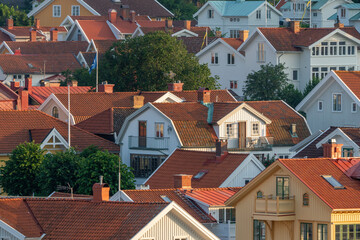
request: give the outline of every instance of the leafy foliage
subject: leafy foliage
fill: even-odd
[[[43,151],[40,147],[40,145],[33,142],[28,143],[26,141],[25,143],[18,145],[12,152],[9,159],[6,163],[4,167],[1,167],[1,176],[0,180],[1,186],[5,192],[10,195],[14,195],[29,196],[38,191],[38,186],[37,177],[36,177],[39,172],[39,168],[44,158]]]
[[[306,97],[309,92],[320,82],[320,79],[318,78],[314,78],[307,83],[303,92],[303,97]]]
[[[90,86],[95,87],[96,85],[96,74],[94,69],[91,73],[90,75],[88,69],[84,68],[79,68],[81,69],[76,69],[72,74],[73,78],[78,81],[78,86]]]
[[[193,14],[197,11],[197,7],[191,2],[193,1],[181,0],[162,0],[159,2],[163,5],[170,11],[175,15],[174,18],[176,20],[183,20],[192,19]]]
[[[294,108],[301,102],[303,98],[303,94],[299,90],[295,88],[293,84],[288,84],[282,91],[279,95],[280,99],[284,100],[284,101],[292,107]]]
[[[189,54],[182,42],[166,33],[160,32],[145,34],[147,35],[129,39],[114,44],[114,49],[107,52],[100,65],[99,72],[102,79],[106,79],[110,83],[115,84],[115,90],[120,91],[134,91],[141,90],[145,91],[166,90],[168,82],[180,81],[184,83],[184,89],[196,89],[200,87],[206,87],[210,89],[218,88],[219,86],[215,78],[210,77],[211,73],[206,64],[199,64],[198,60],[193,54]]]
[[[10,7],[4,4],[0,4],[0,26],[6,26],[6,19],[12,17],[14,21],[14,25],[17,26],[31,26],[33,22],[32,18],[28,18],[25,12],[26,11],[19,10],[18,7],[14,7],[12,6]]]

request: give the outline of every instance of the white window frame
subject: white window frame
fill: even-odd
[[[75,16],[80,16],[80,5],[72,5],[71,8],[71,16]],[[74,15],[75,11],[77,11],[77,14],[75,15],[75,13]],[[79,10],[74,10],[74,9],[78,9]]]
[[[342,112],[342,94],[340,93],[332,93],[331,97],[332,97],[331,101],[332,105],[332,112]],[[334,95],[340,95],[340,110],[334,110]]]
[[[233,123],[225,123],[225,133],[228,138],[233,137],[234,135],[234,127]]]
[[[267,19],[271,19],[271,11],[273,10],[269,9],[267,11]]]
[[[187,240],[190,238],[187,236],[174,236],[174,238],[172,239],[177,240]]]
[[[341,8],[340,13],[341,13],[340,16],[342,18],[346,18],[346,9],[345,8]]]
[[[228,53],[227,56],[227,64],[230,65],[235,65],[235,53]]]
[[[299,79],[299,70],[297,69],[293,69],[292,72],[292,80],[294,81],[298,81]],[[294,74],[296,71],[296,79],[294,79]]]
[[[164,122],[155,122],[155,138],[164,138],[164,132],[165,126]],[[158,136],[157,132],[158,134],[157,130],[158,124],[159,126],[162,125],[163,126],[162,133],[163,136]]]
[[[318,100],[317,109],[317,111],[323,111],[324,105],[322,100]],[[321,104],[321,110],[320,107],[320,102]]]
[[[357,106],[356,102],[352,102],[351,105],[351,111],[352,113],[356,113],[357,111]],[[354,107],[355,105],[355,109],[354,111]]]
[[[53,17],[56,17],[60,18],[61,16],[61,5],[53,5]],[[54,9],[59,8],[59,15],[55,15],[56,11],[56,10]]]
[[[240,29],[230,29],[230,38],[239,38],[240,34],[240,32],[239,34]]]
[[[251,135],[254,136],[260,136],[260,122],[256,121],[257,122],[251,122]],[[258,133],[254,132],[254,125],[257,125],[258,126],[257,132]]]
[[[261,18],[261,10],[256,10],[256,19],[260,20]]]
[[[218,65],[219,63],[219,56],[218,52],[211,52],[211,64],[214,65]]]
[[[238,81],[236,80],[230,80],[230,89],[237,89],[238,87]]]
[[[258,43],[257,58],[257,62],[265,62],[266,53],[265,48],[265,43],[261,42]]]
[[[214,10],[213,9],[209,9],[207,13],[208,14],[208,18],[210,19],[214,19]]]

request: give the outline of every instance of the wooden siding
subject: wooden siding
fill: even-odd
[[[0,227],[0,239],[13,240],[20,240],[20,239],[16,237],[4,229]]]

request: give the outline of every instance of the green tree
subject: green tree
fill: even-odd
[[[99,70],[101,79],[105,79],[110,83],[115,84],[115,90],[120,91],[134,91],[141,90],[145,91],[166,90],[168,82],[180,81],[184,83],[184,89],[196,89],[200,87],[206,87],[210,89],[218,88],[219,86],[215,78],[210,77],[211,73],[207,66],[203,64],[199,64],[198,60],[193,54],[189,54],[182,42],[171,36],[168,33],[158,32],[147,34],[144,36],[128,39],[114,44],[114,49],[107,52],[101,62]]]
[[[81,86],[90,86],[95,87],[96,83],[96,74],[94,69],[91,73],[92,74],[90,74],[88,69],[84,68],[79,68],[81,69],[76,69],[72,74],[73,78],[78,81],[78,85]]]
[[[294,108],[300,103],[303,98],[303,94],[299,90],[295,88],[293,84],[288,84],[282,91],[281,93],[280,91],[279,97],[292,107]]]
[[[287,81],[287,74],[283,72],[285,68],[284,64],[273,65],[269,63],[265,65],[261,65],[261,69],[256,72],[254,71],[247,76],[247,80],[245,82],[244,93],[245,99],[256,100],[272,100],[281,99],[281,94],[288,84]]]
[[[17,26],[31,26],[33,22],[33,20],[32,18],[28,18],[25,12],[26,11],[19,10],[18,7],[14,7],[12,6],[10,7],[4,4],[0,4],[0,26],[6,26],[6,19],[12,17],[14,21],[14,25]]]
[[[55,154],[46,154],[44,159],[40,167],[38,177],[39,188],[41,189],[41,193],[46,196],[57,189],[57,186],[69,186],[74,188],[77,178],[76,173],[79,167],[80,156],[76,154],[73,148],[64,152],[59,152]]]
[[[159,2],[163,5],[170,11],[174,14],[174,19],[177,20],[182,20],[193,19],[193,14],[197,11],[197,7],[191,2],[193,1],[181,0],[162,0]]]
[[[314,78],[307,83],[303,92],[303,96],[306,97],[307,94],[320,82],[320,78],[316,78],[316,77]]]
[[[38,192],[39,188],[38,189],[37,175],[39,171],[39,168],[44,158],[43,151],[40,147],[40,145],[33,142],[25,142],[25,143],[18,145],[12,152],[9,160],[5,162],[5,166],[1,167],[1,176],[0,180],[1,186],[5,192],[11,195],[15,195],[28,196]]]

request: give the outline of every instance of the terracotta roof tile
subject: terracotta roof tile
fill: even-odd
[[[106,21],[102,20],[78,20],[79,25],[80,25],[88,39],[91,40],[91,39],[98,40],[116,40],[116,38],[114,34],[111,30]]]
[[[68,41],[46,42],[22,42],[6,41],[6,43],[13,52],[15,52],[15,50],[20,48],[21,54],[56,54],[67,53],[78,54],[79,51],[84,51],[87,49],[88,43],[84,41]]]
[[[10,36],[1,31],[0,32],[0,43],[1,45],[3,41],[11,41],[11,40]]]
[[[95,45],[99,53],[99,54],[103,54],[109,50],[110,50],[110,49],[114,43],[121,41],[122,40],[94,40]],[[93,57],[92,59],[94,59]]]
[[[236,50],[240,47],[243,42],[242,40],[235,38],[222,38],[223,42],[224,41]]]
[[[112,24],[122,33],[125,34],[132,34],[137,28],[138,27],[136,23],[134,22],[122,20],[119,20],[115,23]]]
[[[360,76],[360,71],[335,71],[335,73],[344,83],[355,95],[356,97],[360,99],[360,88],[359,84]]]
[[[68,86],[55,87],[35,86],[32,87],[32,92],[28,95],[35,100],[40,104],[42,104],[52,93],[55,94],[67,94],[68,90]],[[90,91],[92,87],[88,86],[78,86],[74,87],[70,87],[70,94],[81,93],[85,93]]]
[[[94,198],[93,197],[92,195],[78,194],[72,194],[71,196],[71,193],[58,192],[54,192],[47,197],[49,198],[71,198],[82,199],[86,199],[90,200]]]
[[[192,179],[192,187],[197,188],[216,188],[220,186],[240,164],[244,161],[248,154],[236,154],[230,153],[220,161],[216,161],[215,154],[214,152],[191,151],[185,150],[177,149],[153,174],[145,183],[145,184],[150,186],[151,189],[168,188],[173,187],[174,182],[173,175],[178,174],[186,174],[194,176],[201,171],[206,171],[207,173],[199,179]]]
[[[227,188],[200,188],[192,189],[188,191],[184,191],[184,194],[188,197],[195,199],[204,203],[210,206],[225,206],[225,202],[236,193],[242,189],[241,187],[229,187]]]

